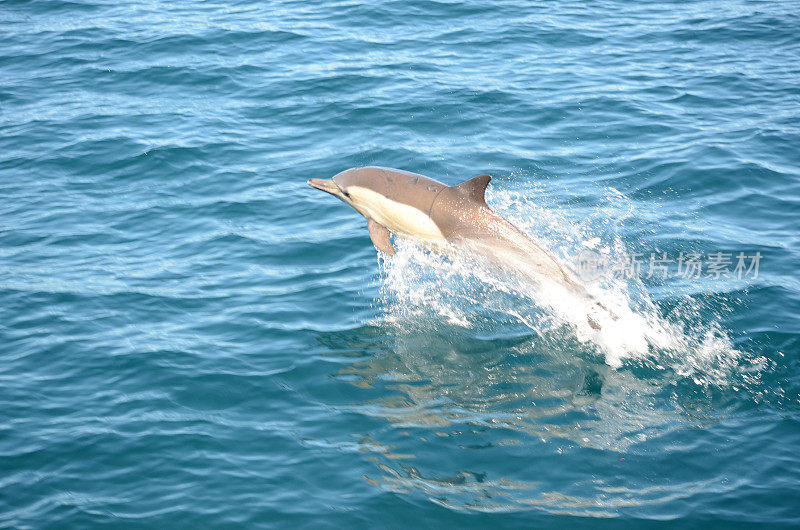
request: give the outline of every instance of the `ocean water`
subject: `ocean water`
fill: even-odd
[[[13,528],[168,527],[596,527],[800,525],[800,7],[795,1],[580,2],[454,1],[213,2],[3,0],[0,14],[0,526]],[[633,275],[606,272],[586,284],[596,296],[625,314],[624,323],[600,338],[574,325],[570,306],[560,306],[535,287],[484,269],[463,256],[441,257],[401,240],[395,257],[379,256],[368,237],[364,219],[346,205],[306,185],[306,180],[365,165],[395,166],[454,184],[483,172],[493,175],[487,202],[573,268],[587,250],[617,265],[640,254],[643,268]],[[758,274],[649,275],[648,255],[713,254],[760,256]]]

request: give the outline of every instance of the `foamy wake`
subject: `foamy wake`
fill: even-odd
[[[430,252],[408,241],[396,240],[397,255],[379,259],[383,278],[383,296],[391,301],[384,304],[384,319],[397,322],[434,316],[452,325],[470,328],[486,320],[487,315],[523,324],[538,334],[560,327],[568,328],[579,341],[602,352],[608,365],[617,368],[636,359],[656,369],[669,369],[700,384],[725,384],[730,374],[737,369],[742,353],[735,349],[724,329],[715,321],[698,324],[700,307],[690,298],[679,308],[673,308],[666,316],[650,298],[640,280],[619,280],[609,274],[586,285],[588,292],[618,318],[612,318],[583,299],[556,285],[536,285],[528,280],[497,273],[470,256],[457,253],[447,258]],[[612,257],[625,250],[619,238],[611,234],[569,221],[555,207],[545,208],[526,199],[527,194],[499,189],[495,186],[488,199],[492,207],[557,255],[566,264],[572,266],[570,257],[578,254],[581,248],[589,247]],[[600,324],[600,330],[593,329],[588,323],[587,314]],[[613,213],[629,215],[630,209],[618,208]]]

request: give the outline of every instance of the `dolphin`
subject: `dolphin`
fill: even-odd
[[[588,294],[574,272],[512,224],[489,208],[485,199],[485,191],[492,177],[487,174],[481,174],[454,186],[449,186],[425,176],[401,170],[381,167],[361,167],[346,170],[329,179],[313,178],[307,181],[310,186],[335,196],[352,207],[366,218],[370,238],[377,249],[389,255],[395,254],[390,235],[414,240],[437,252],[447,253],[452,249],[462,248],[524,275],[540,285],[548,284],[560,286],[616,319],[612,313]],[[592,329],[599,330],[600,326],[595,318],[587,315],[587,320]]]

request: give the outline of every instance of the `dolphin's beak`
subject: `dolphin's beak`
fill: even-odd
[[[328,180],[324,179],[313,178],[306,181],[309,185],[315,188],[337,196],[341,195],[341,191],[332,179]]]

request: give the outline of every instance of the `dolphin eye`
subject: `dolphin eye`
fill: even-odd
[[[350,198],[350,196],[349,192],[342,190],[342,193],[345,197]]]

